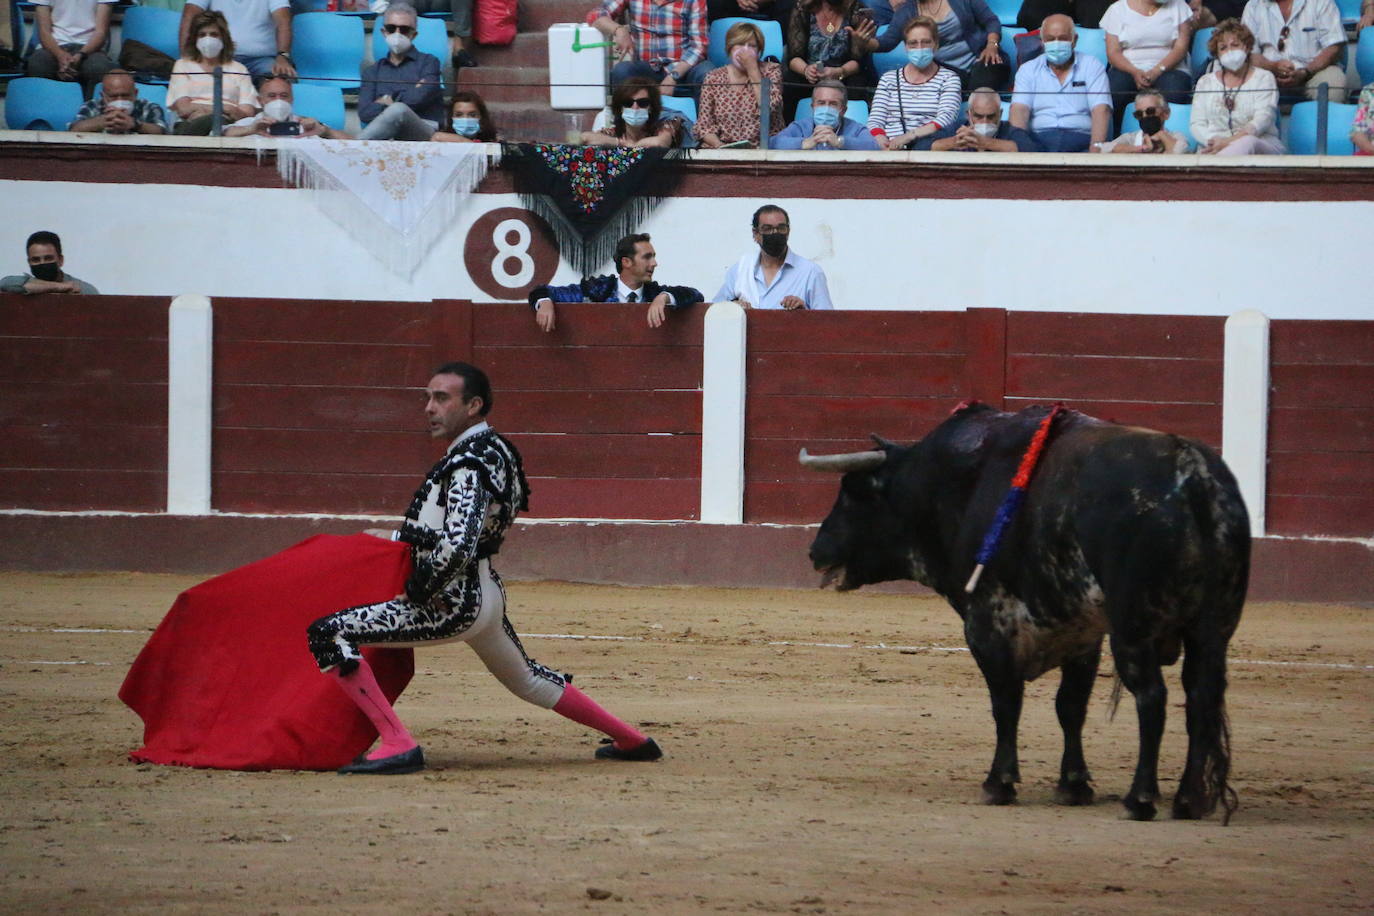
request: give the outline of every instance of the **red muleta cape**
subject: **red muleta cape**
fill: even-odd
[[[321,674],[307,646],[306,628],[313,620],[350,606],[381,601],[400,595],[410,568],[408,545],[360,534],[348,536],[318,535],[264,559],[209,580],[182,593],[132,665],[118,696],[144,720],[144,747],[129,754],[134,761],[239,770],[295,769],[326,770],[341,767],[369,747],[378,734],[367,719],[328,676]],[[414,675],[411,649],[363,649],[385,695],[394,703]]]

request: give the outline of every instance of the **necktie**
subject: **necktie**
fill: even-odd
[[[630,292],[627,298],[627,302],[634,303],[638,301],[638,296],[636,292]]]

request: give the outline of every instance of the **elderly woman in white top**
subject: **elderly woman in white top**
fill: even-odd
[[[1119,130],[1123,111],[1135,93],[1148,89],[1159,90],[1170,104],[1187,104],[1194,83],[1189,68],[1189,53],[1193,31],[1194,12],[1185,0],[1116,0],[1103,15],[1100,25],[1106,33],[1106,45],[1109,67],[1108,76],[1113,98],[1115,128]]]
[[[1209,53],[1221,66],[1202,76],[1197,85],[1190,120],[1190,129],[1200,153],[1225,155],[1280,154],[1286,152],[1278,133],[1278,88],[1273,74],[1253,65],[1251,58],[1255,40],[1249,28],[1233,18],[1219,23],[1208,44]]]

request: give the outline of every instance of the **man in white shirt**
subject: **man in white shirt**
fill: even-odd
[[[1329,101],[1343,103],[1346,98],[1346,76],[1339,59],[1346,40],[1340,12],[1333,0],[1248,0],[1241,21],[1255,35],[1255,47],[1250,60],[1255,66],[1272,72],[1280,90],[1280,99],[1285,103],[1317,98],[1319,85],[1329,85]]]
[[[351,139],[347,133],[332,128],[312,118],[303,118],[293,113],[294,95],[291,82],[283,77],[269,77],[262,84],[259,90],[260,113],[241,119],[224,129],[224,137],[241,137],[255,134],[263,136],[320,137],[328,139]]]
[[[203,10],[219,11],[225,16],[233,41],[236,59],[246,67],[255,80],[271,75],[293,78],[297,75],[290,54],[292,43],[292,13],[289,0],[200,0],[186,3],[181,21],[179,45],[185,47],[190,21]]]
[[[1161,154],[1165,153],[1180,154],[1189,152],[1189,141],[1185,135],[1165,129],[1164,125],[1172,113],[1162,93],[1156,90],[1146,90],[1136,94],[1134,116],[1140,127],[1135,131],[1128,130],[1129,125],[1123,125],[1124,132],[1113,140],[1098,144],[1097,151],[1107,153]]]
[[[604,302],[649,303],[646,317],[650,327],[656,328],[664,325],[667,311],[681,309],[703,301],[703,295],[694,288],[683,286],[663,286],[652,280],[657,264],[655,251],[648,233],[627,235],[618,241],[615,251],[617,274],[584,278],[580,283],[563,286],[537,286],[529,293],[529,303],[534,310],[537,324],[545,333],[554,330],[556,325],[555,303]]]
[[[67,81],[79,80],[88,98],[95,84],[116,65],[105,52],[109,41],[111,15],[115,0],[35,0],[35,19],[40,47],[33,52],[27,63],[27,76]]]
[[[753,239],[759,250],[749,252],[727,270],[722,287],[713,301],[734,301],[746,308],[801,310],[806,309],[833,310],[825,275],[819,265],[789,250],[790,226],[788,214],[780,207],[771,204],[758,208],[752,219]]]

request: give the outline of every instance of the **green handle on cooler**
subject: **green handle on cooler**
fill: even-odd
[[[580,25],[575,30],[575,36],[571,47],[574,53],[584,50],[607,47],[613,45],[613,41],[607,41],[585,44],[580,41]]]

